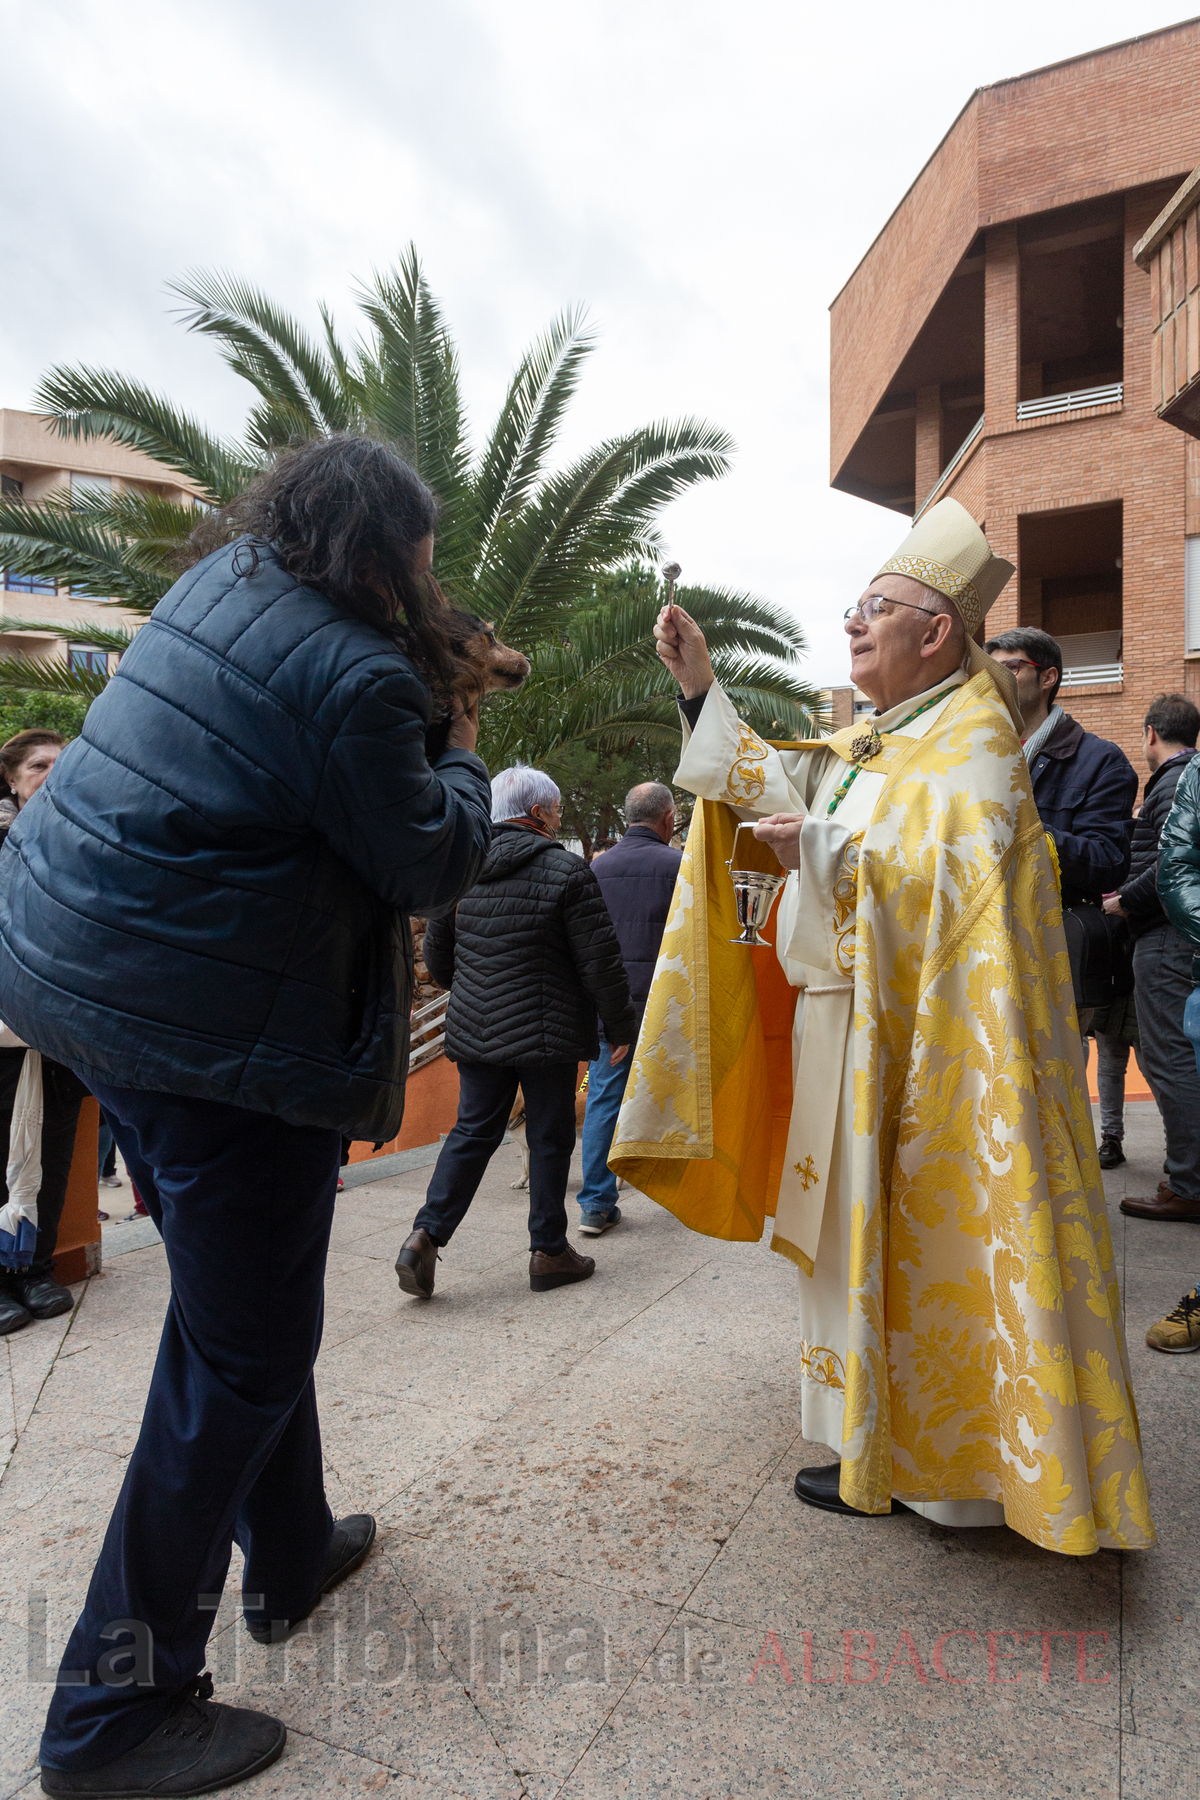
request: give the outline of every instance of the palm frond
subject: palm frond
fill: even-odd
[[[151,611],[175,577],[139,566],[139,558],[125,541],[93,516],[91,508],[52,498],[36,506],[0,501],[0,564],[34,578],[77,589],[99,597],[119,599],[139,611]]]
[[[371,281],[358,289],[356,300],[375,333],[372,343],[360,346],[357,373],[365,410],[377,435],[396,444],[449,511],[466,498],[469,461],[465,415],[462,405],[458,356],[440,307],[426,283],[414,245],[409,244],[394,271],[373,271]],[[454,559],[448,543],[439,564],[444,568]]]
[[[333,365],[295,320],[251,283],[221,272],[193,272],[168,285],[188,305],[181,313],[187,329],[215,337],[223,346],[223,357],[232,370],[253,384],[268,402],[269,416],[276,411],[305,424],[292,435],[310,437],[348,429],[353,413]],[[280,440],[266,440],[264,449]]]
[[[26,692],[57,693],[94,699],[108,684],[109,676],[105,673],[89,670],[70,668],[64,660],[28,658],[22,655],[0,659],[0,690],[18,690]]]
[[[484,452],[474,483],[481,535],[481,550],[485,557],[492,530],[526,503],[543,471],[544,460],[577,388],[583,363],[595,346],[595,334],[586,328],[583,311],[569,310],[552,323],[548,331],[527,350],[518,366]]]
[[[561,608],[575,604],[598,575],[629,561],[654,555],[660,547],[653,522],[654,511],[701,480],[715,479],[727,471],[731,443],[725,433],[696,420],[656,426],[601,444],[543,483],[535,496],[496,534],[489,558],[476,577],[484,613],[498,621],[496,630],[539,632]]]
[[[533,762],[575,743],[606,752],[621,752],[640,741],[677,742],[679,726],[674,685],[655,652],[652,631],[662,597],[657,580],[644,572],[600,590],[592,605],[561,621],[557,633],[532,646],[519,644],[531,657],[533,672],[518,702],[497,698],[486,708],[484,737],[488,756],[507,761],[518,755]],[[804,642],[797,623],[781,610],[751,596],[695,588],[678,596],[695,618],[703,617],[718,679],[750,723],[779,737],[816,735],[819,697],[797,674],[795,646]]]
[[[257,471],[244,455],[207,433],[196,421],[144,385],[108,371],[60,366],[48,371],[34,391],[34,408],[52,418],[62,436],[78,439],[106,438],[143,454],[176,471],[214,503],[228,504]]]
[[[118,495],[90,489],[70,496],[70,511],[86,517],[94,526],[126,541],[125,559],[129,567],[175,580],[186,557],[187,541],[203,515],[192,503],[177,503],[155,493],[130,489]]]
[[[66,641],[120,656],[128,650],[137,634],[137,628],[121,626],[100,626],[73,621],[53,620],[21,620],[5,616],[3,629],[6,633],[37,632],[51,632]]]

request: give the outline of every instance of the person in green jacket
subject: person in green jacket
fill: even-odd
[[[1193,759],[1179,780],[1172,809],[1162,829],[1157,877],[1158,893],[1170,924],[1193,948],[1192,977],[1194,986],[1184,1011],[1184,1030],[1193,1047],[1200,1071],[1200,758]],[[1146,1340],[1150,1348],[1176,1354],[1200,1351],[1200,1284],[1195,1285],[1172,1312],[1149,1329]]]

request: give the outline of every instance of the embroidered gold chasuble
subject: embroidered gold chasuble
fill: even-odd
[[[988,674],[954,678],[922,718],[897,731],[903,707],[881,719],[880,742],[831,818],[827,803],[852,764],[862,724],[815,743],[770,746],[736,718],[720,690],[711,691],[676,780],[700,792],[609,1164],[699,1232],[755,1240],[775,1214],[773,1246],[801,1269],[802,1430],[841,1455],[841,1497],[864,1512],[885,1512],[893,1495],[953,1524],[1000,1519],[1042,1547],[1074,1555],[1154,1543],[1054,865],[1009,714]],[[768,929],[776,949],[741,949],[727,868],[736,821],[780,810],[806,811],[799,876],[792,873]]]

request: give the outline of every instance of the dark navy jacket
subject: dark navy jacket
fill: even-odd
[[[393,1136],[402,1116],[412,989],[412,950],[407,914],[450,906],[477,879],[490,839],[490,790],[484,763],[466,752],[449,751],[431,771],[423,747],[431,697],[411,663],[385,636],[286,574],[269,551],[251,575],[245,544],[219,551],[184,576],[160,602],[43,787],[21,811],[0,854],[0,1016],[30,1043],[77,1070],[86,1081],[208,1098],[373,1140]]]
[[[1103,894],[1119,887],[1129,870],[1132,809],[1138,791],[1138,777],[1129,760],[1116,744],[1085,731],[1076,720],[1065,714],[1049,740],[1035,756],[1030,772],[1034,795],[1042,823],[1054,836],[1061,871],[1064,905],[1069,906],[1088,900],[1098,904]]]
[[[616,931],[629,980],[631,994],[640,1020],[648,994],[683,852],[668,845],[647,825],[633,825],[616,845],[595,859],[592,866]]]

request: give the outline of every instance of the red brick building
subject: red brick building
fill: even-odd
[[[1188,594],[1200,581],[1200,441],[1163,423],[1152,386],[1152,342],[1162,305],[1133,253],[1200,157],[1200,19],[976,90],[832,305],[831,479],[834,486],[911,516],[950,493],[967,507],[1018,572],[988,617],[989,633],[1016,623],[1042,626],[1062,642],[1068,675],[1062,700],[1088,728],[1115,739],[1139,762],[1141,717],[1155,692],[1181,689],[1200,702],[1200,592]],[[1194,268],[1181,274],[1184,292],[1197,287]]]

